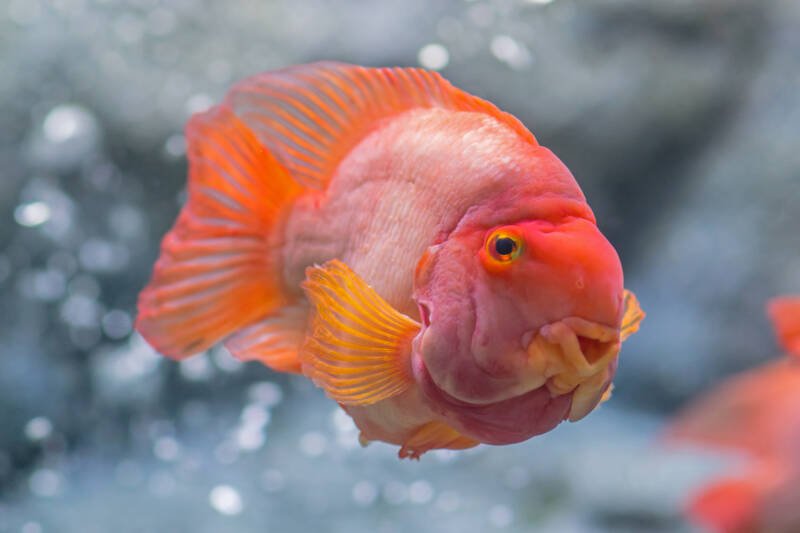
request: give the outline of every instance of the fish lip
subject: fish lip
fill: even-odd
[[[621,344],[619,327],[613,327],[579,317],[567,317],[541,327],[532,337],[526,348],[530,368],[532,385],[540,384],[544,386],[554,395],[572,394],[573,399],[568,419],[575,421],[584,417],[598,404],[611,382],[619,355]]]

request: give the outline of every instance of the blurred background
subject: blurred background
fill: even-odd
[[[0,0],[0,533],[348,531],[490,531],[551,532],[694,531],[680,516],[684,497],[716,468],[708,458],[665,450],[656,443],[663,423],[684,402],[728,374],[754,365],[778,353],[762,305],[773,294],[800,292],[800,3],[793,0],[394,0],[382,1],[270,0]],[[428,454],[419,462],[397,461],[395,449],[378,443],[361,450],[350,419],[304,379],[288,379],[254,363],[241,364],[220,348],[178,364],[160,357],[132,330],[137,292],[148,279],[162,237],[179,211],[185,180],[183,125],[190,114],[213,105],[235,80],[257,72],[320,59],[436,69],[458,86],[516,115],[572,169],[625,265],[627,286],[637,293],[648,316],[641,331],[624,345],[614,398],[586,419],[520,445]]]

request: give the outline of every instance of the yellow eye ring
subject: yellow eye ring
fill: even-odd
[[[491,231],[488,235],[485,242],[483,253],[484,262],[488,268],[504,266],[509,264],[516,260],[522,253],[524,246],[524,242],[520,231],[515,227],[505,227]]]

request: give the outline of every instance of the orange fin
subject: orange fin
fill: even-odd
[[[480,442],[464,436],[454,429],[441,422],[436,421],[432,421],[418,428],[410,438],[405,441],[398,453],[401,459],[406,458],[419,459],[422,454],[433,449],[443,449],[460,450],[470,448],[477,446]]]
[[[634,293],[624,289],[623,301],[624,311],[620,333],[620,340],[623,341],[639,330],[642,321],[646,315],[642,309]]]
[[[772,321],[779,340],[783,348],[793,355],[800,357],[800,296],[774,298],[768,302],[768,313]]]
[[[296,373],[301,373],[301,366],[299,358],[299,351],[305,336],[307,309],[303,306],[294,305],[283,308],[278,313],[269,316],[242,329],[226,339],[224,344],[235,357],[245,361],[256,360],[277,371]]]
[[[301,184],[323,190],[340,161],[359,141],[376,128],[379,122],[392,116],[417,108],[438,108],[485,113],[507,125],[531,143],[536,144],[535,138],[518,119],[499,110],[492,104],[455,88],[437,73],[414,68],[369,68],[333,62],[322,62],[290,67],[282,70],[260,74],[244,80],[233,87],[226,100],[236,113],[255,133],[259,140]]]
[[[280,276],[273,259],[272,229],[280,222],[287,208],[302,189],[259,143],[253,133],[224,105],[192,117],[186,129],[189,164],[188,199],[171,231],[164,238],[152,278],[139,297],[136,329],[158,350],[171,357],[181,358],[206,349],[239,328],[258,320],[288,302],[280,287]]]
[[[308,267],[303,288],[315,308],[308,337],[301,353],[303,372],[336,401],[349,405],[366,405],[378,402],[404,392],[412,383],[410,360],[411,341],[419,330],[419,324],[394,309],[347,266],[338,260],[331,260],[320,266]]]
[[[731,478],[716,483],[706,488],[692,499],[688,508],[688,514],[701,524],[718,533],[743,533],[756,530],[757,510],[759,494],[759,488],[751,480]]]

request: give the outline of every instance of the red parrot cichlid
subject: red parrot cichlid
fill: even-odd
[[[733,377],[688,406],[672,423],[666,436],[671,441],[696,443],[710,448],[737,451],[748,456],[748,462],[743,471],[714,482],[692,495],[688,510],[691,517],[716,533],[800,533],[800,404],[800,296],[776,298],[770,301],[767,307],[780,343],[788,356]]]
[[[316,63],[257,75],[234,85],[221,104],[191,118],[186,129],[189,165],[188,201],[164,241],[151,280],[139,296],[137,330],[159,351],[178,360],[206,349],[220,341],[239,359],[260,361],[275,370],[305,374],[348,412],[360,430],[362,444],[376,439],[401,446],[399,456],[416,458],[431,448],[464,449],[481,443],[504,444],[519,442],[585,416],[607,395],[617,364],[621,341],[636,330],[643,315],[633,294],[623,289],[623,271],[616,251],[601,232],[581,190],[567,168],[515,118],[483,100],[455,88],[436,73],[410,68],[368,68],[336,63]]]

